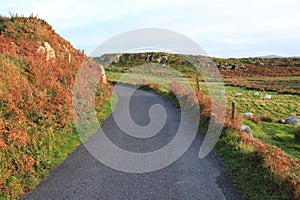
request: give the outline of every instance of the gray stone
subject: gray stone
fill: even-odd
[[[285,124],[288,124],[297,125],[300,121],[297,116],[288,116],[288,117],[285,122]]]
[[[253,137],[253,136],[251,132],[250,127],[245,125],[241,125],[240,129],[242,129],[240,130],[246,132],[249,137]]]

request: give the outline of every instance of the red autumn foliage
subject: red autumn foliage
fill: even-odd
[[[16,198],[33,187],[33,185],[27,186],[20,184],[26,178],[31,182],[38,183],[41,174],[53,167],[50,158],[43,151],[44,145],[56,135],[63,133],[71,133],[73,120],[72,111],[72,91],[76,73],[86,58],[83,52],[75,49],[71,44],[53,31],[51,26],[44,21],[35,17],[16,17],[0,17],[0,121],[0,154],[1,158],[0,167],[3,171],[0,175],[0,187],[1,193],[11,198]],[[103,99],[109,96],[110,90],[107,85],[102,85],[100,88],[103,94],[97,97],[97,103],[101,106],[105,101]],[[45,48],[47,42],[55,53],[55,57],[47,60],[47,49],[43,52],[38,52],[39,48]],[[44,167],[39,167],[42,163]]]

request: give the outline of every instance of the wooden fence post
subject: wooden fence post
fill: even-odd
[[[231,120],[234,121],[235,115],[235,102],[232,102],[232,111]]]
[[[196,77],[197,91],[200,92],[199,78],[197,73]]]

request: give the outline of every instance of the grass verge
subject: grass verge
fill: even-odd
[[[43,179],[47,176],[60,164],[66,159],[68,155],[76,149],[81,143],[81,141],[77,133],[74,125],[68,125],[68,127],[55,129],[55,128],[49,126],[48,130],[44,129],[37,130],[33,127],[29,127],[30,130],[35,138],[31,144],[21,149],[8,148],[4,155],[0,151],[0,160],[5,160],[9,158],[14,158],[18,161],[18,152],[24,152],[31,157],[39,161],[34,163],[32,167],[26,158],[22,158],[29,171],[24,167],[16,173],[8,169],[12,168],[8,162],[3,166],[0,172],[2,192],[0,195],[0,200],[9,199],[18,199],[22,193],[23,194],[31,190]],[[106,118],[108,118],[117,102],[117,97],[112,95],[112,101],[110,98],[106,98],[105,103],[95,109],[97,110],[98,121],[102,124]]]
[[[245,144],[236,137],[235,133],[230,133],[219,139],[215,149],[216,149],[218,155],[225,161],[225,165],[229,173],[233,180],[234,185],[238,186],[240,189],[244,198],[249,199],[257,200],[286,199],[290,199],[286,192],[287,183],[284,183],[281,178],[272,173],[268,168],[264,167],[264,163],[263,159],[252,146]]]

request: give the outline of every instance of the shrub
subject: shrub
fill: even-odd
[[[272,122],[273,120],[274,119],[270,116],[266,114],[264,114],[260,116],[260,120],[263,121],[268,122]]]
[[[260,125],[261,119],[261,118],[257,116],[248,116],[250,117],[245,117],[245,119],[249,120],[258,125],[259,123]]]
[[[300,126],[296,126],[293,131],[293,133],[295,137],[295,141],[300,142]]]

